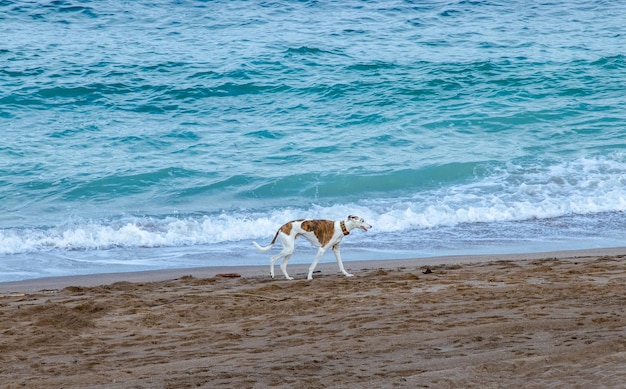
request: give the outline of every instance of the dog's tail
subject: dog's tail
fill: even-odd
[[[278,235],[280,231],[281,230],[278,230],[275,235],[273,239],[269,245],[265,246],[260,246],[258,243],[254,242],[253,241],[253,245],[257,248],[256,249],[262,252],[266,252],[270,250],[274,245],[276,241]]]
[[[274,243],[272,243],[267,246],[260,246],[257,242],[253,242],[253,244],[256,248],[258,250],[262,252],[266,252],[270,250],[273,247]]]

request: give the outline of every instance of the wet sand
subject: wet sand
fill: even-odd
[[[288,267],[297,280],[269,279],[265,268],[242,268],[237,278],[215,276],[220,269],[198,269],[41,280],[35,292],[36,281],[0,284],[0,388],[175,388],[208,387],[265,388],[490,388],[513,387],[538,388],[619,388],[626,382],[626,248],[600,252],[593,251],[490,257],[459,257],[443,259],[364,262],[347,262],[345,267],[356,275],[350,279],[339,274],[335,264],[323,264],[312,282],[305,280],[306,264]]]

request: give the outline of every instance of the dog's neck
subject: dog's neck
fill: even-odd
[[[350,233],[348,229],[346,228],[345,221],[341,221],[340,224],[341,229],[344,235],[349,235]]]

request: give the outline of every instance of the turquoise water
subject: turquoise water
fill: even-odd
[[[60,275],[213,265],[267,264],[267,255],[253,251],[252,239],[265,245],[284,221],[305,217],[338,219],[356,213],[375,227],[367,233],[356,232],[344,240],[344,260],[381,259],[468,253],[498,253],[623,246],[626,229],[626,54],[623,21],[625,2],[572,1],[552,2],[431,1],[259,2],[217,1],[73,1],[29,2],[0,0],[0,190],[0,281]],[[306,263],[314,254],[303,241],[292,261]]]

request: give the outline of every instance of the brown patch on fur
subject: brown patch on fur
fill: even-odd
[[[272,245],[275,244],[277,238],[279,233],[282,232],[288,235],[290,234],[292,227],[292,222],[289,222],[285,224],[278,229],[271,242]]]
[[[291,231],[293,227],[293,223],[302,221],[305,219],[298,219],[286,223],[280,227],[278,231],[276,233],[271,243],[271,244],[275,244],[275,242],[277,238],[279,233],[282,232],[287,235],[290,235]]]
[[[330,220],[304,220],[301,225],[302,229],[309,232],[313,231],[316,237],[320,243],[322,247],[326,246],[326,245],[331,239],[334,233],[334,222]]]
[[[292,222],[289,222],[280,227],[280,231],[287,235],[290,235],[293,225]]]

